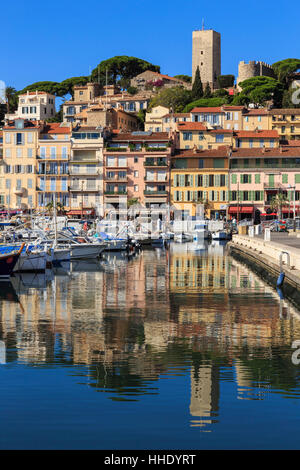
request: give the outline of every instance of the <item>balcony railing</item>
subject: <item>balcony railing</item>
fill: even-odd
[[[152,166],[150,167],[157,166],[164,167],[168,166],[168,163],[165,161],[155,161],[147,160],[144,162],[144,166]]]
[[[162,195],[166,195],[169,193],[165,190],[166,191],[160,191],[152,190],[154,191],[148,190],[144,190],[144,195],[153,196]]]
[[[69,171],[58,171],[60,172],[50,171],[49,170],[45,172],[43,171],[37,171],[36,175],[47,176],[49,175],[56,176],[69,175]]]
[[[127,195],[127,191],[104,191],[104,195],[116,196],[121,195]]]
[[[43,156],[38,154],[37,157],[38,159],[45,160],[68,160],[70,157],[70,155],[61,154],[57,154],[48,156],[49,155]],[[55,142],[57,142],[56,140]]]

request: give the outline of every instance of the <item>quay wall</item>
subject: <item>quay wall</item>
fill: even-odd
[[[234,235],[231,242],[226,245],[229,252],[234,258],[250,267],[255,273],[259,275],[268,283],[276,287],[277,280],[280,273],[280,265],[279,258],[282,251],[289,253],[290,257],[290,268],[288,267],[286,254],[283,257],[282,270],[285,274],[285,278],[282,289],[283,294],[287,297],[298,307],[300,306],[300,249],[287,246],[274,242],[265,242],[264,240],[240,235]]]

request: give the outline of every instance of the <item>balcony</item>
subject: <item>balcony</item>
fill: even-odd
[[[106,176],[105,175],[104,179],[106,182],[115,183],[123,182],[127,183],[128,179],[128,176],[124,177],[112,177],[114,178]]]
[[[144,166],[147,167],[168,167],[168,162],[164,161],[150,160],[145,159],[147,160],[144,162]]]
[[[99,175],[99,171],[98,169],[94,169],[93,172],[91,169],[83,168],[85,167],[78,169],[80,170],[73,168],[71,165],[69,172],[70,175],[79,176],[95,176]]]
[[[13,190],[14,194],[18,195],[22,195],[25,190],[25,188],[21,187],[15,187]]]
[[[107,196],[119,197],[120,196],[127,196],[127,190],[125,191],[104,191],[104,195]]]
[[[152,183],[157,183],[155,184],[164,183],[168,181],[168,177],[166,174],[165,178],[161,179],[162,178],[155,177],[151,179],[150,178],[146,176],[144,177],[144,181],[151,184]]]
[[[35,174],[42,176],[68,176],[69,174],[69,172],[63,171],[57,172],[48,170],[46,173],[42,171],[37,171],[37,173]]]
[[[147,196],[167,196],[168,192],[166,190],[164,191],[158,191],[144,190],[144,195]]]
[[[45,155],[47,156],[41,155],[37,155],[37,158],[41,160],[48,160],[52,161],[61,160],[69,160],[70,156],[71,155],[60,154],[56,154],[51,156]],[[57,142],[56,140],[55,142]]]
[[[287,186],[284,186],[282,183],[276,182],[272,183],[264,183],[264,189],[267,190],[285,190],[285,191],[287,190]]]

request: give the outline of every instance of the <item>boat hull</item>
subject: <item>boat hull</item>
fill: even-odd
[[[43,252],[36,253],[28,252],[30,253],[22,252],[14,268],[14,272],[41,272],[45,271],[47,262],[47,252]]]
[[[99,256],[104,251],[105,247],[104,245],[100,244],[80,244],[78,245],[71,245],[71,250],[70,259],[84,259],[95,258]]]

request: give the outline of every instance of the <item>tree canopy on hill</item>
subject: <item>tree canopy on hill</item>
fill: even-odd
[[[267,103],[265,102],[273,100],[274,107],[281,107],[282,97],[284,89],[283,85],[277,80],[273,78],[264,76],[259,76],[250,78],[239,83],[239,85],[242,89],[241,93],[235,96],[231,104],[238,105],[246,105],[250,103],[253,103],[258,106],[263,106]]]
[[[151,99],[148,110],[150,110],[154,107],[159,105],[167,107],[173,110],[175,113],[182,112],[183,108],[191,101],[192,97],[192,92],[182,87],[178,86],[179,87],[175,87],[164,89],[157,95]]]
[[[74,85],[85,85],[89,81],[89,77],[83,76],[81,77],[74,77],[61,81],[63,82],[46,81],[36,82],[26,87],[22,90],[17,93],[20,94],[28,92],[37,91],[42,91],[61,97],[69,93],[73,95],[73,89]]]
[[[300,59],[294,59],[290,58],[288,59],[282,60],[275,63],[272,66],[274,70],[278,80],[283,83],[287,83],[289,75],[295,72],[300,69]]]
[[[193,108],[198,107],[218,107],[224,105],[222,104],[227,104],[227,100],[225,96],[225,98],[212,97],[214,98],[202,98],[189,103],[184,107],[183,112],[185,113],[189,113]]]
[[[187,75],[182,74],[180,75],[175,75],[174,78],[176,78],[180,80],[184,81],[188,83],[192,83],[192,77]]]
[[[160,67],[152,64],[142,59],[126,56],[116,56],[99,63],[97,67],[94,68],[91,75],[92,81],[100,83],[103,87],[106,83],[106,71],[107,73],[107,84],[116,84],[127,88],[130,83],[130,79],[143,72],[149,70],[156,72],[160,72]]]

